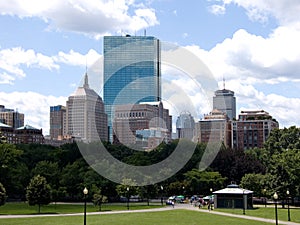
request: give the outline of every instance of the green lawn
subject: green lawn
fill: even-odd
[[[88,225],[96,224],[123,225],[148,225],[189,224],[189,225],[196,224],[214,225],[220,224],[224,225],[231,224],[251,224],[255,225],[268,223],[257,222],[259,221],[243,220],[237,218],[222,216],[201,212],[201,210],[197,211],[181,210],[172,210],[170,211],[139,213],[117,214],[88,215]],[[30,206],[26,203],[6,203],[5,205],[0,207],[0,224],[3,225],[31,225],[74,224],[83,224],[83,216],[46,217],[11,219],[1,219],[1,215],[33,214],[37,214],[37,206]],[[77,204],[53,204],[41,207],[41,213],[44,214],[83,213],[83,203]],[[275,208],[270,206],[266,208],[262,206],[251,210],[246,210],[246,215],[265,218],[274,219],[275,217]],[[102,207],[102,211],[112,211],[127,210],[127,206],[126,203],[118,203],[114,204],[104,204]],[[130,203],[130,209],[145,209],[163,207],[158,203],[152,203],[148,207],[146,203]],[[290,211],[291,217],[291,221],[300,223],[300,208],[291,208]],[[278,211],[279,220],[287,221],[287,208],[283,209],[279,206]],[[217,211],[235,214],[243,214],[243,210],[239,209],[216,209],[213,211]],[[98,208],[88,203],[87,208],[87,212],[97,212]]]
[[[37,214],[38,210],[38,206],[30,206],[26,203],[6,203],[5,205],[0,207],[0,215],[8,215],[29,214]],[[79,203],[77,204],[52,204],[41,207],[41,214],[51,214],[74,213],[83,213],[83,203]],[[127,206],[126,203],[118,203],[114,204],[103,204],[100,211],[106,211],[127,210]],[[163,207],[159,204],[150,203],[150,207],[145,203],[130,203],[128,208],[132,210],[139,209],[145,209]],[[91,204],[87,204],[87,212],[98,212],[100,208],[95,207]]]
[[[268,206],[266,209],[264,206],[260,206],[260,207],[252,209],[246,210],[245,213],[246,215],[264,218],[275,219],[275,210],[274,206]],[[290,208],[290,213],[291,221],[294,222],[300,223],[300,208]],[[280,205],[278,208],[278,219],[284,221],[288,221],[288,209],[286,208],[282,209]],[[239,214],[243,215],[243,210],[241,209],[214,209],[217,211],[228,213]]]
[[[198,211],[180,210],[171,210],[169,211],[152,212],[142,213],[112,214],[94,215],[87,216],[87,224],[90,225],[159,225],[199,225],[201,224],[210,225],[266,225],[271,223],[266,223],[224,216],[221,216],[207,213],[203,213]],[[58,217],[15,219],[0,219],[0,224],[3,225],[57,225],[83,225],[83,216],[70,216],[68,217]]]

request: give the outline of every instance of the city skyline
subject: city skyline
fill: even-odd
[[[299,1],[293,0],[286,4],[279,0],[271,1],[242,1],[238,0],[206,1],[194,1],[189,4],[174,0],[146,1],[96,1],[92,3],[84,1],[29,1],[0,2],[0,25],[3,31],[0,41],[0,104],[25,114],[25,123],[43,129],[44,134],[49,134],[49,107],[55,105],[65,105],[67,98],[80,85],[87,66],[88,73],[100,73],[90,69],[97,59],[102,58],[104,35],[142,35],[153,36],[165,42],[175,43],[196,55],[209,68],[219,85],[219,89],[223,89],[223,77],[226,81],[226,88],[235,92],[237,105],[237,114],[244,109],[263,109],[272,114],[278,121],[281,127],[300,126],[300,119],[298,115],[300,108],[300,75],[300,47],[297,42],[300,36],[300,21],[298,17]],[[198,109],[196,120],[211,110],[203,107],[192,84],[174,76],[174,84],[180,85],[184,82],[191,90],[193,100]],[[170,75],[168,69],[162,64],[162,75]]]

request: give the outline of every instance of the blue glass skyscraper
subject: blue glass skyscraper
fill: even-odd
[[[157,38],[149,36],[105,36],[104,39],[104,91],[104,98],[105,110],[108,116],[108,124],[110,128],[110,140],[112,140],[112,123],[113,119],[114,105],[129,104],[136,104],[142,102],[155,102],[161,100],[161,80],[160,43]]]

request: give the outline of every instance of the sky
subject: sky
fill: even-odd
[[[103,53],[103,35],[142,35],[155,36],[163,42],[179,46],[193,54],[202,63],[207,66],[217,84],[218,88],[222,89],[224,78],[226,88],[235,92],[238,113],[242,110],[262,109],[270,113],[279,123],[281,128],[295,125],[300,126],[300,44],[300,1],[296,0],[173,0],[64,0],[12,0],[0,2],[0,104],[25,114],[25,123],[43,130],[44,135],[49,134],[49,116],[50,106],[59,105],[66,105],[66,100],[79,86],[86,71],[99,78],[102,68],[100,63]],[[182,91],[189,95],[195,110],[194,117],[196,121],[211,110],[199,95],[198,87],[191,78],[178,78],[175,70],[163,64],[162,75],[171,80],[165,88],[170,90],[184,85]],[[171,111],[176,119],[180,110]],[[97,91],[102,96],[101,86]]]

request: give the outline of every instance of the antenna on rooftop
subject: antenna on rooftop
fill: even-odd
[[[146,29],[144,29],[144,36],[146,36]]]
[[[223,75],[223,88],[225,91],[225,79]]]
[[[87,62],[87,57],[86,59],[86,72],[84,78],[84,82],[83,87],[85,88],[89,88],[88,80],[87,69],[88,71]]]
[[[87,56],[86,59],[86,75],[87,73],[87,69],[88,71],[87,64]]]

